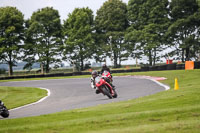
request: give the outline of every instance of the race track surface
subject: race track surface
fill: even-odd
[[[118,98],[113,99],[109,99],[109,98],[100,94],[95,94],[95,90],[90,87],[90,78],[76,79],[60,79],[31,81],[13,82],[4,82],[0,83],[0,86],[15,86],[32,87],[45,88],[49,89],[51,94],[46,99],[39,103],[23,107],[18,109],[10,110],[10,114],[9,118],[19,118],[24,117],[35,116],[52,113],[73,109],[94,106],[100,104],[104,104],[112,102],[123,101],[153,94],[165,90],[165,88],[150,80],[146,79],[141,79],[130,77],[114,77],[114,82],[112,83],[116,86],[116,90],[118,94]]]

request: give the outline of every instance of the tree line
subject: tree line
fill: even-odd
[[[195,59],[196,61],[199,57],[200,49],[199,37],[200,33],[200,19],[199,0],[129,0],[128,4],[123,3],[121,0],[108,0],[98,9],[95,17],[92,10],[88,8],[75,8],[72,13],[68,13],[68,18],[61,23],[59,12],[51,7],[46,7],[35,11],[29,19],[25,20],[23,14],[15,7],[0,7],[0,56],[1,62],[7,63],[9,67],[9,75],[13,75],[13,68],[18,60],[28,62],[23,69],[30,69],[35,62],[40,63],[42,73],[49,72],[51,64],[58,64],[64,61],[69,61],[76,66],[77,70],[84,70],[85,62],[89,59],[94,59],[98,62],[104,62],[106,57],[110,57],[114,64],[114,67],[119,67],[122,61],[126,60],[131,57],[139,59],[145,56],[148,57],[149,65],[153,65],[163,57],[168,56],[174,56],[183,62],[187,60]],[[162,52],[168,48],[173,49],[166,54]]]

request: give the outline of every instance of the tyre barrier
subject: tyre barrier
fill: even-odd
[[[73,76],[82,75],[82,72],[73,72],[72,76],[73,74]]]
[[[159,71],[163,70],[167,70],[167,65],[160,65],[159,67],[158,65],[158,70],[161,70]]]
[[[133,69],[128,69],[123,72],[133,72],[135,70]]]
[[[195,61],[194,64],[194,69],[200,69],[200,61]]]
[[[167,70],[176,70],[176,63],[172,63],[174,64],[168,64],[167,66]]]
[[[150,66],[149,69],[149,71],[157,71],[158,70],[158,66]]]
[[[141,67],[141,71],[149,71],[149,66],[144,66],[146,67]]]
[[[133,69],[133,72],[141,72],[141,69]]]
[[[177,64],[176,66],[176,70],[184,70],[185,68],[185,64]]]
[[[111,73],[124,73],[126,71],[124,70],[111,70]]]

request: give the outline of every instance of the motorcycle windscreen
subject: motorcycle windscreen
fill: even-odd
[[[103,76],[104,76],[108,77],[110,74],[108,71],[104,71],[102,75]]]
[[[103,79],[100,77],[96,77],[95,80],[96,86],[99,87],[103,84]]]

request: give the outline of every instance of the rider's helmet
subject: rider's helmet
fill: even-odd
[[[106,64],[103,64],[102,68],[107,68]]]
[[[4,104],[0,99],[0,105],[4,105]]]
[[[92,77],[95,78],[99,75],[98,74],[97,71],[92,71]]]

